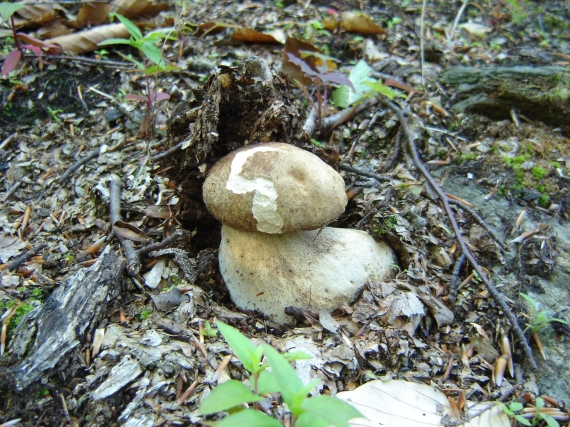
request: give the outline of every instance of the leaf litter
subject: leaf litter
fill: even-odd
[[[121,206],[125,227],[117,227],[141,244],[162,241],[174,227],[183,231],[182,246],[197,274],[191,280],[170,256],[156,261],[144,258],[146,278],[122,279],[120,295],[112,300],[73,350],[74,360],[42,370],[49,396],[63,396],[67,413],[52,409],[44,419],[56,426],[62,418],[84,413],[104,424],[200,422],[196,407],[215,385],[229,378],[244,379],[243,370],[235,358],[219,373],[220,361],[231,353],[224,341],[200,335],[200,323],[218,318],[238,325],[256,339],[269,342],[282,351],[301,350],[314,356],[313,360],[295,362],[302,379],[318,377],[323,381],[314,392],[348,393],[366,390],[359,402],[377,409],[367,417],[385,425],[389,418],[378,415],[388,394],[406,402],[406,408],[395,412],[396,424],[421,406],[413,400],[427,397],[434,409],[435,425],[447,425],[444,416],[466,419],[474,408],[457,410],[451,399],[488,402],[508,393],[515,383],[525,384],[521,395],[539,390],[527,365],[523,370],[524,382],[507,372],[500,387],[492,364],[506,353],[499,337],[508,336],[510,327],[477,277],[460,287],[454,313],[444,313],[456,250],[443,211],[426,188],[413,162],[405,158],[385,171],[393,182],[383,182],[358,174],[344,173],[346,183],[362,188],[336,225],[352,228],[364,218],[360,226],[396,248],[400,264],[383,282],[367,284],[359,301],[332,314],[301,312],[298,328],[286,329],[255,313],[244,314],[227,309],[232,307],[217,268],[217,227],[204,212],[196,195],[205,172],[218,157],[244,143],[222,129],[232,124],[228,106],[248,105],[269,113],[239,137],[249,141],[288,136],[323,156],[331,149],[345,162],[351,150],[354,169],[375,172],[387,161],[399,128],[389,113],[368,126],[373,114],[358,114],[332,132],[321,149],[300,138],[303,95],[270,70],[271,85],[264,72],[253,72],[243,64],[253,51],[276,70],[280,68],[282,50],[277,46],[230,44],[233,27],[194,40],[196,44],[164,49],[168,59],[185,71],[161,75],[154,85],[170,89],[171,100],[157,115],[157,126],[168,129],[167,144],[186,143],[183,157],[174,160],[149,161],[165,143],[137,139],[138,126],[122,111],[114,121],[103,119],[114,106],[103,96],[92,96],[85,112],[56,111],[43,120],[6,128],[2,141],[16,134],[3,148],[2,161],[10,169],[4,174],[5,190],[21,181],[19,189],[4,202],[0,215],[3,263],[42,242],[48,247],[13,270],[2,269],[1,304],[18,299],[28,301],[39,292],[48,294],[79,277],[103,253],[121,248],[113,238],[96,250],[86,250],[109,234],[109,184],[118,175],[123,185]],[[328,58],[346,55],[332,42],[339,36],[354,52],[368,53],[371,78],[389,79],[412,88],[421,83],[417,36],[403,24],[397,24],[380,38],[351,39],[352,35],[317,32],[308,35],[312,45],[329,47]],[[258,16],[258,4],[223,6],[213,4],[184,11],[192,22],[236,22],[253,37],[246,42],[262,42],[252,30],[265,35],[292,20],[309,23],[318,6],[269,7]],[[457,174],[477,173],[488,190],[500,185],[482,172],[500,166],[507,184],[509,167],[451,131],[444,134],[419,128],[413,130],[424,138],[423,154],[432,160],[448,155],[461,159],[474,152],[477,163],[469,159],[438,176],[441,184]],[[489,120],[467,117],[459,127],[475,141],[504,149],[507,129],[518,153],[545,154],[545,148],[527,141],[532,130],[560,151],[544,162],[558,162],[569,154],[563,149],[564,135],[547,136],[548,131],[536,123],[518,127],[499,123],[480,130]],[[522,223],[522,231],[533,231],[515,262],[524,273],[501,282],[516,309],[518,281],[540,288],[536,271],[549,278],[554,265],[556,240],[537,226]],[[488,266],[513,263],[460,205],[456,214],[467,241]],[[500,61],[500,52],[458,39],[468,51],[436,45],[452,64]],[[431,127],[447,128],[455,122],[434,102],[418,107],[413,98],[403,101]],[[16,346],[25,338],[23,326],[11,334],[1,369],[18,365]],[[104,69],[117,78],[125,94],[141,89],[140,79],[128,72]],[[559,198],[560,217],[567,221],[567,181],[553,177],[553,197]],[[526,203],[536,216],[549,214],[546,208],[507,185],[507,196]],[[95,149],[97,155],[60,184],[57,179],[70,166]],[[486,421],[471,419],[469,425],[502,425],[506,414],[489,408]],[[423,71],[428,83],[436,81],[442,65],[429,61]],[[363,21],[384,22],[392,17],[372,6]],[[244,88],[247,95],[263,93],[266,104],[239,104]],[[210,74],[209,53],[214,52],[222,83],[220,87]],[[17,93],[15,102],[25,103],[27,93],[37,96],[42,89],[29,79],[30,91]],[[352,31],[351,16],[363,14],[343,12],[339,21],[346,31]],[[294,126],[287,132],[274,128],[286,115]],[[41,414],[49,398],[36,401],[31,413]],[[265,410],[281,416],[286,410],[275,402]],[[78,85],[87,89],[79,78],[67,92],[79,98]],[[383,400],[365,387],[384,385]],[[23,415],[13,406],[2,409],[12,418]],[[137,107],[124,103],[120,109],[137,114]],[[302,70],[305,63],[300,52],[293,57]],[[458,25],[468,33],[484,26]],[[350,75],[341,59],[339,76]],[[464,279],[471,273],[466,266],[457,273]],[[520,364],[521,354],[513,342],[514,358]],[[50,74],[35,70],[37,82]],[[454,14],[436,16],[429,18],[453,20]],[[96,72],[88,66],[78,66],[81,73]],[[218,110],[202,109],[204,103],[220,106]],[[197,120],[196,112],[205,113],[208,121]],[[195,57],[180,58],[177,53],[186,51]],[[182,115],[173,102],[183,101]],[[407,15],[403,5],[392,12]],[[109,86],[108,92],[113,98],[118,90]],[[100,147],[121,147],[111,151]],[[421,392],[410,391],[416,384]]]

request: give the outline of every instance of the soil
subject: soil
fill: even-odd
[[[0,424],[19,418],[22,426],[202,425],[198,406],[215,386],[214,375],[245,380],[243,366],[234,359],[221,374],[216,370],[231,348],[220,338],[200,335],[204,323],[224,319],[258,342],[266,342],[285,352],[291,343],[306,340],[319,351],[319,362],[309,367],[309,373],[324,380],[319,391],[334,394],[376,378],[390,377],[436,384],[457,400],[462,393],[470,402],[491,402],[521,386],[510,398],[529,403],[537,394],[553,397],[563,411],[570,398],[568,362],[570,331],[563,323],[549,323],[539,334],[547,361],[527,332],[539,369],[533,370],[503,311],[476,277],[462,284],[453,302],[453,281],[465,281],[473,269],[466,264],[454,274],[454,266],[461,255],[444,210],[404,148],[396,150],[400,126],[393,112],[373,103],[326,134],[304,132],[311,106],[302,91],[281,72],[282,45],[230,41],[231,27],[220,32],[173,41],[164,48],[164,56],[182,69],[157,76],[154,86],[170,94],[170,100],[156,104],[156,136],[142,138],[144,107],[119,98],[124,94],[144,92],[144,79],[137,70],[105,65],[105,59],[123,61],[114,50],[97,64],[45,57],[43,68],[31,57],[17,76],[23,85],[3,79],[0,88],[0,177],[4,185],[0,210],[1,314],[19,308],[6,325],[7,342],[0,364]],[[453,39],[449,35],[460,5],[441,1],[429,5],[426,15],[425,92],[420,71],[420,2],[399,1],[380,5],[368,1],[341,2],[343,10],[360,9],[385,28],[385,36],[323,30],[318,24],[330,5],[324,2],[215,2],[207,0],[161,14],[196,24],[224,21],[265,30],[280,29],[315,46],[339,61],[339,70],[346,75],[358,59],[367,58],[377,77],[390,78],[408,91],[408,97],[393,99],[405,111],[423,161],[446,192],[470,204],[488,226],[480,223],[464,205],[451,205],[466,241],[525,329],[530,309],[519,293],[529,294],[548,316],[570,321],[568,307],[570,264],[570,143],[567,125],[553,115],[508,110],[453,110],[463,100],[460,86],[442,83],[441,74],[452,67],[556,67],[567,70],[570,56],[568,37],[570,10],[563,2],[520,3],[521,10],[502,4],[486,4],[486,14],[471,5],[459,22],[473,21],[488,28],[481,38],[459,27]],[[307,149],[338,169],[353,193],[346,212],[330,226],[362,229],[393,246],[400,266],[380,283],[367,283],[359,299],[331,314],[340,329],[334,331],[308,307],[298,307],[296,325],[279,325],[257,312],[244,312],[233,305],[218,268],[220,226],[203,205],[200,186],[212,165],[223,155],[248,143],[280,140]],[[66,292],[84,274],[104,278],[93,294],[109,288],[92,311],[71,305]],[[122,264],[130,241],[135,250],[173,234],[176,229],[182,236],[159,257],[143,253],[137,275]],[[389,303],[397,292],[429,295],[439,308],[424,302],[423,312],[402,316],[393,313]],[[503,336],[510,340],[517,374],[496,385],[491,368],[500,355]],[[121,182],[121,242],[111,231],[112,182]],[[52,365],[21,371],[32,363],[50,333],[64,340],[50,350]],[[55,335],[44,319],[65,315],[69,319]],[[256,57],[268,65],[271,78],[266,80],[252,67]],[[276,397],[266,411],[281,418],[287,411]],[[92,152],[94,157],[61,181],[65,170]],[[19,254],[35,248],[37,252],[12,269],[9,265]],[[199,383],[179,405],[177,401],[196,379]],[[113,267],[125,272],[114,278],[105,276]],[[508,249],[502,249],[485,228],[495,233]],[[186,140],[187,145],[172,155],[164,154]],[[557,93],[561,108],[568,108],[567,100]],[[370,174],[386,174],[390,180],[374,179]],[[348,172],[340,166],[351,165],[358,173]],[[536,230],[527,240],[518,236]],[[441,319],[450,311],[452,322]],[[387,288],[396,293],[384,299]]]

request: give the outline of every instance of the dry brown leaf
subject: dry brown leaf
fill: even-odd
[[[247,42],[254,43],[282,43],[282,41],[276,39],[274,35],[267,34],[261,33],[257,31],[250,28],[239,28],[232,34],[231,39],[237,41]]]
[[[312,84],[312,80],[304,73],[303,73],[298,65],[292,63],[289,59],[287,54],[290,54],[300,59],[308,65],[311,69],[315,70],[323,65],[323,58],[324,56],[319,49],[310,44],[294,38],[288,37],[285,44],[283,52],[282,71],[288,75],[291,79],[296,80],[305,86],[309,86]],[[328,70],[333,70],[337,68],[335,63],[331,60],[327,60],[326,63]],[[311,55],[311,51],[315,53],[315,55]]]
[[[142,230],[135,226],[131,224],[121,221],[116,221],[113,225],[113,231],[118,235],[126,239],[138,242],[145,242],[149,239]]]
[[[101,26],[81,32],[53,38],[45,42],[53,44],[58,44],[65,51],[76,53],[81,53],[90,52],[100,48],[98,44],[105,40],[113,38],[129,38],[129,33],[123,24],[111,24],[109,25]]]
[[[323,26],[327,29],[331,31],[337,28],[339,25],[347,31],[363,34],[372,35],[378,35],[385,34],[386,31],[380,26],[375,23],[369,16],[361,13],[349,12],[341,12],[339,21],[338,16],[328,16],[323,22]]]
[[[22,2],[27,5],[23,8],[15,12],[14,17],[15,25],[19,28],[30,24],[43,26],[49,24],[53,21],[61,16],[65,16],[65,10],[57,4],[49,3],[38,3],[32,0]]]
[[[85,3],[77,16],[76,21],[83,26],[90,25],[98,25],[104,23],[109,22],[109,13],[114,12],[118,13],[130,19],[135,19],[143,17],[155,17],[159,12],[171,9],[166,3],[152,4],[145,0],[115,0],[108,3],[97,2],[91,3]]]
[[[359,33],[362,34],[378,35],[385,34],[385,30],[374,22],[370,17],[364,14],[359,13],[347,12],[341,13],[342,25],[346,31]]]

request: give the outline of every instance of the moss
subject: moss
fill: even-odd
[[[460,164],[462,164],[467,161],[471,160],[475,160],[477,158],[475,153],[469,152],[470,153],[463,154],[459,154],[457,158],[457,162]]]
[[[550,206],[550,198],[549,194],[543,193],[540,197],[538,201],[538,204],[541,206],[546,208]]]
[[[534,166],[531,171],[533,176],[538,180],[542,179],[547,173],[548,171],[545,169],[541,167],[537,166]]]

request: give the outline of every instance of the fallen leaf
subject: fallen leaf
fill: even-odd
[[[282,32],[278,36],[282,40],[278,40],[274,35],[261,33],[257,31],[250,28],[239,28],[232,34],[231,39],[237,41],[247,42],[254,43],[283,43],[284,37]]]
[[[99,48],[98,44],[103,41],[114,38],[128,38],[131,36],[123,24],[119,23],[120,24],[113,24],[100,26],[81,32],[58,37],[47,40],[49,43],[58,45],[65,51],[79,53],[91,52]]]
[[[351,391],[337,393],[337,397],[350,403],[368,419],[355,419],[350,421],[351,425],[362,427],[376,427],[380,425],[384,427],[405,427],[444,426],[442,419],[446,416],[453,416],[448,398],[437,387],[419,383],[414,383],[401,380],[392,380],[384,381],[376,380],[367,383]],[[463,425],[474,427],[506,427],[510,425],[507,415],[497,407],[493,407]],[[470,407],[471,411],[476,412],[475,407]]]
[[[114,0],[108,3],[102,2],[85,3],[79,12],[76,19],[77,23],[83,26],[92,25],[97,25],[109,22],[109,13],[116,12],[130,19],[134,19],[144,17],[154,17],[162,11],[170,10],[170,6],[165,3],[151,4],[146,0]]]
[[[477,36],[479,37],[483,37],[488,33],[492,31],[492,28],[479,24],[470,22],[460,25],[459,28],[463,28],[465,30],[471,35]]]
[[[372,35],[381,35],[387,33],[382,27],[378,25],[367,15],[357,12],[341,12],[339,21],[338,18],[331,16],[326,18],[323,22],[324,28],[331,31],[337,28],[340,22],[340,26],[349,32],[353,32],[361,34]]]

